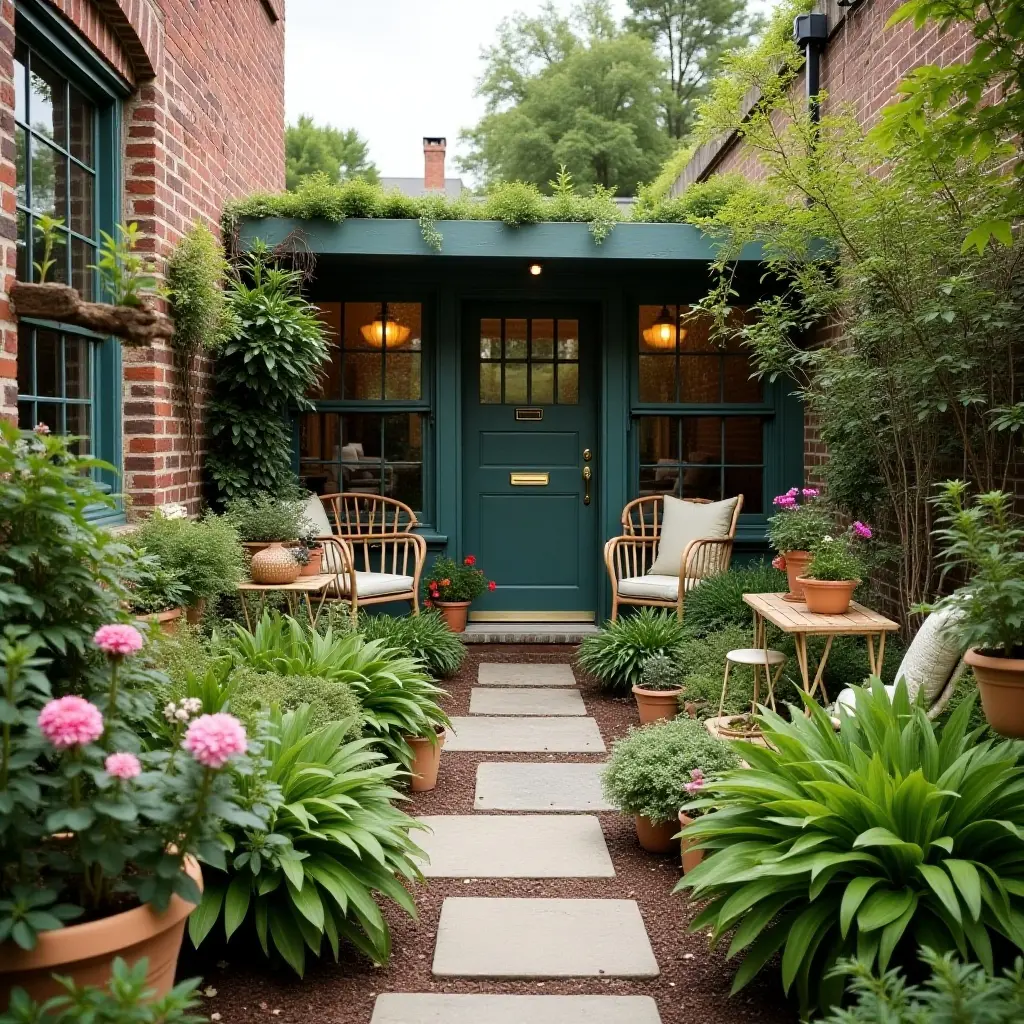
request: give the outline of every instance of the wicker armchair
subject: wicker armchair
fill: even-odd
[[[743,503],[743,495],[738,495],[727,537],[697,539],[690,542],[682,553],[678,578],[646,574],[657,557],[664,506],[664,495],[656,495],[635,499],[626,505],[621,516],[623,535],[609,539],[604,548],[605,563],[611,583],[612,597],[611,620],[616,621],[620,604],[675,608],[678,618],[682,619],[686,592],[703,579],[725,572],[730,566],[736,527]],[[709,503],[708,499],[682,499],[697,504]]]
[[[321,500],[332,522],[334,534],[340,537],[351,538],[369,534],[381,535],[412,532],[418,521],[414,512],[409,506],[395,499],[380,495],[348,492],[321,495]]]

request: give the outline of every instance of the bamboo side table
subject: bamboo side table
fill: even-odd
[[[295,617],[299,606],[304,603],[311,627],[315,627],[323,607],[329,595],[331,583],[338,579],[337,573],[325,573],[312,576],[300,577],[290,584],[259,584],[247,581],[236,584],[249,632],[253,631],[247,599],[248,594],[255,593],[259,595],[259,611],[257,621],[262,617],[266,596],[270,592],[280,592],[285,595],[291,616]],[[312,595],[320,595],[314,611]]]

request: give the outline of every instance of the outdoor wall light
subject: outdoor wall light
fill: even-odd
[[[540,276],[543,268],[540,264],[535,263],[530,265],[529,271],[532,276]]]
[[[681,342],[686,337],[686,330],[678,326],[676,320],[670,313],[667,306],[663,306],[657,317],[651,326],[643,330],[642,335],[648,347],[656,349],[675,349],[678,338]]]
[[[359,330],[363,337],[374,348],[396,348],[401,346],[408,340],[411,333],[411,328],[391,320],[384,321],[376,318],[372,323],[363,325]]]

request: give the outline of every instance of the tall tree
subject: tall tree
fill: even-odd
[[[324,172],[336,181],[354,177],[362,177],[375,182],[378,176],[376,166],[369,160],[368,144],[354,129],[342,130],[329,125],[318,126],[309,115],[301,115],[295,125],[287,126],[285,134],[286,169],[286,184],[289,189],[294,189],[301,179],[313,173]]]
[[[663,91],[665,125],[670,136],[680,140],[688,135],[693,124],[696,101],[705,93],[707,84],[725,52],[745,46],[762,25],[761,16],[748,13],[747,0],[627,0],[632,14],[624,22],[627,29],[652,41],[658,54],[666,60],[668,67],[668,88]]]
[[[664,123],[665,63],[656,55],[651,41],[617,27],[606,0],[587,0],[566,18],[549,2],[537,18],[519,14],[502,22],[497,43],[483,51],[485,71],[477,91],[487,102],[485,117],[460,137],[471,147],[459,165],[486,181],[516,179],[533,182],[545,190],[563,164],[579,186],[601,185],[631,195],[639,183],[652,178],[672,148]]]

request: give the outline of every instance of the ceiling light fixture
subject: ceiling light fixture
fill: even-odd
[[[681,342],[686,336],[686,330],[678,326],[677,320],[670,313],[667,306],[663,306],[655,320],[651,326],[643,330],[642,335],[644,340],[648,347],[656,349],[672,349],[676,347],[677,337]]]
[[[385,348],[390,349],[400,347],[408,340],[411,333],[411,328],[391,320],[384,321],[376,318],[372,323],[364,325],[360,328],[360,332],[367,343],[376,348]]]
[[[540,264],[535,263],[530,265],[529,270],[531,275],[536,277],[541,275],[543,269]]]

